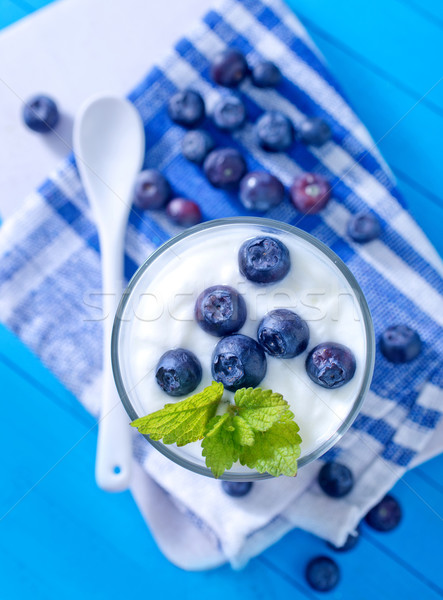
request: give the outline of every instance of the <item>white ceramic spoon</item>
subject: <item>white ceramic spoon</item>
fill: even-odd
[[[130,480],[131,452],[131,430],[128,417],[119,398],[112,375],[111,358],[111,335],[114,318],[121,295],[123,274],[124,240],[131,203],[134,180],[142,165],[144,153],[145,139],[142,121],[134,106],[129,101],[110,95],[100,95],[88,100],[81,108],[74,123],[73,146],[80,175],[93,212],[99,235],[102,269],[104,345],[103,364],[103,389],[96,461],[96,481],[101,488],[110,491],[119,491],[127,488]]]

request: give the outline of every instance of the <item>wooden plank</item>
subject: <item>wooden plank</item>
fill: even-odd
[[[95,429],[88,434],[88,428],[46,397],[44,393],[0,361],[0,376],[4,401],[1,406],[0,450],[3,456],[9,456],[3,467],[3,485],[0,503],[2,516],[42,477],[42,481],[2,519],[0,542],[0,578],[2,582],[2,598],[30,597],[35,598],[123,598],[128,594],[161,595],[167,585],[168,595],[189,598],[209,593],[212,598],[223,599],[241,594],[245,599],[294,596],[294,586],[272,570],[254,561],[241,574],[226,567],[207,573],[186,573],[170,564],[160,553],[129,493],[107,494],[96,487],[94,479]],[[68,451],[62,462],[45,476],[46,472]],[[81,437],[85,437],[69,452]]]
[[[337,38],[348,51],[379,71],[385,73],[387,77],[419,99],[441,78],[441,57],[443,53],[443,38],[441,28],[408,5],[392,0],[374,0],[369,3],[359,3],[357,11],[354,4],[348,0],[338,0],[334,2],[327,0],[288,0],[290,5],[302,20],[310,21]],[[438,85],[426,98],[425,102],[436,111],[443,113],[443,85]]]
[[[304,580],[304,571],[310,559],[319,555],[325,555],[332,558],[338,563],[341,573],[341,580],[337,588],[327,596],[334,600],[341,600],[345,598],[377,598],[377,600],[390,600],[395,597],[404,600],[436,600],[442,596],[432,580],[428,580],[417,572],[430,553],[430,548],[435,548],[436,561],[440,555],[438,537],[427,538],[428,530],[423,531],[420,539],[426,542],[426,551],[423,551],[423,544],[411,535],[407,542],[407,546],[415,544],[420,547],[423,555],[419,566],[406,564],[386,549],[391,549],[391,539],[396,533],[386,534],[381,547],[373,543],[372,538],[379,542],[383,534],[367,533],[367,528],[363,526],[363,534],[357,547],[352,551],[345,553],[337,553],[331,550],[323,540],[300,530],[291,532],[275,546],[265,552],[260,560],[287,576],[289,580],[300,584],[316,598],[322,598],[323,594],[310,591]],[[405,522],[402,527],[407,537],[411,521],[421,517],[421,512],[414,514],[407,504]]]
[[[0,29],[1,29],[17,21],[26,15],[27,11],[13,2],[12,0],[0,0]]]
[[[36,10],[44,7],[54,2],[56,0],[13,0],[14,2],[23,6],[23,7],[27,7],[28,11],[28,14],[35,11]]]
[[[408,6],[419,13],[425,18],[429,20],[443,28],[443,3],[439,0],[396,0]]]
[[[69,392],[61,382],[57,380],[49,370],[43,366],[39,358],[34,355],[19,339],[4,326],[0,322],[0,359],[12,369],[20,376],[27,380],[51,401],[66,410],[74,417],[81,422],[90,428],[94,423],[94,419],[81,405],[72,393]]]
[[[403,564],[413,573],[425,582],[431,582],[443,597],[443,573],[441,567],[441,558],[440,547],[443,534],[443,522],[442,518],[443,504],[443,491],[437,489],[422,478],[413,470],[406,474],[403,478],[394,488],[392,493],[399,501],[403,509],[403,521],[397,529],[387,534],[378,534],[366,526],[365,533],[366,537],[371,538],[371,543],[375,542],[395,559]],[[422,547],[425,542],[426,550]]]
[[[423,477],[430,485],[443,492],[443,483],[442,479],[443,467],[443,454],[438,456],[414,469],[414,473],[416,473],[419,477]]]
[[[335,595],[331,593],[331,598],[353,598],[361,597],[361,590],[370,590],[370,597],[381,598],[424,599],[440,597],[443,593],[443,574],[440,567],[441,560],[440,543],[443,532],[442,518],[435,514],[443,510],[443,490],[437,490],[412,470],[394,488],[392,493],[401,503],[404,515],[401,525],[395,530],[389,533],[377,533],[362,523],[362,538],[357,548],[352,552],[341,554],[331,552],[323,541],[301,531],[292,532],[275,547],[274,551],[278,550],[278,554],[265,552],[264,559],[278,569],[298,580],[303,576],[304,567],[309,558],[321,554],[332,556],[338,563],[342,572],[342,581]]]
[[[441,224],[443,221],[443,206],[440,206],[440,200],[436,199],[438,203],[427,194],[422,193],[416,183],[410,180],[409,178],[405,179],[396,169],[394,173],[397,177],[399,188],[407,202],[410,213],[426,233],[432,243],[441,256],[443,256],[443,238],[441,234]]]
[[[310,559],[320,555],[325,555],[334,559],[340,567],[341,577],[338,587],[327,595],[332,599],[337,600],[352,598],[387,600],[398,598],[405,600],[436,600],[441,597],[437,591],[411,573],[409,569],[399,563],[363,536],[357,548],[347,553],[336,553],[329,548],[324,541],[299,530],[290,533],[274,547],[263,554],[261,559],[264,564],[271,565],[278,572],[287,576],[289,580],[301,584],[306,592],[310,592],[314,598],[324,598],[322,594],[311,591],[304,579],[305,568]]]

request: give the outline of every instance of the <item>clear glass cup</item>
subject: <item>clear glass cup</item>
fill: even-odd
[[[116,385],[122,402],[131,421],[147,414],[137,397],[137,383],[131,382],[131,332],[137,318],[135,309],[138,299],[145,291],[149,281],[155,273],[167,268],[169,261],[178,256],[184,247],[200,236],[228,231],[234,227],[251,226],[251,237],[262,234],[293,236],[313,247],[312,250],[325,261],[336,271],[337,276],[350,291],[365,336],[363,370],[360,376],[360,383],[348,413],[330,436],[316,447],[299,458],[297,466],[302,467],[321,456],[341,438],[355,419],[362,405],[371,382],[375,356],[375,346],[373,326],[368,306],[360,287],[349,269],[337,255],[324,244],[311,235],[295,227],[281,222],[263,218],[247,217],[239,217],[210,221],[191,228],[169,240],[151,254],[133,276],[121,300],[115,319],[112,336],[111,351],[113,368]],[[149,443],[165,456],[186,469],[213,478],[211,471],[205,466],[203,457],[199,460],[192,456],[186,454],[186,447],[178,448],[174,445],[166,445],[159,441],[154,441],[145,435]],[[234,466],[223,474],[220,479],[240,481],[249,481],[271,478],[269,474]],[[166,396],[165,402],[171,402],[170,398]]]

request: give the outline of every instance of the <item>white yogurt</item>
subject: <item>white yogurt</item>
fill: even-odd
[[[308,350],[293,359],[279,359],[267,355],[267,372],[259,387],[283,394],[295,416],[302,439],[302,457],[310,454],[334,435],[350,413],[362,385],[366,355],[366,337],[362,313],[351,287],[344,276],[328,257],[310,243],[289,233],[272,231],[268,235],[279,238],[289,249],[292,267],[283,281],[270,285],[257,285],[244,278],[238,269],[238,250],[244,241],[263,234],[263,229],[251,224],[232,224],[202,231],[180,241],[153,262],[138,282],[131,299],[133,314],[125,326],[120,351],[122,377],[132,403],[139,416],[159,410],[167,403],[182,400],[167,395],[155,381],[155,367],[162,354],[176,346],[192,350],[201,362],[203,374],[201,383],[194,393],[211,384],[211,355],[219,339],[203,331],[194,320],[194,307],[197,296],[207,287],[219,284],[231,286],[243,295],[247,308],[247,321],[239,332],[256,339],[258,324],[267,312],[276,308],[287,308],[296,312],[308,323],[310,334]],[[315,345],[328,341],[338,342],[349,347],[356,357],[356,371],[352,380],[338,389],[326,389],[314,383],[308,376],[305,369],[306,355]],[[200,441],[181,448],[172,447],[176,453],[200,465],[204,465]],[[235,464],[231,471],[244,472],[244,467]],[[226,391],[223,398],[232,399],[234,394]]]

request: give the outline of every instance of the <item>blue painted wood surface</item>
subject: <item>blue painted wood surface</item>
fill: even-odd
[[[6,600],[35,599],[122,598],[129,595],[160,596],[167,585],[167,597],[193,598],[205,595],[215,598],[321,598],[304,583],[304,564],[315,554],[333,554],[319,538],[295,530],[238,573],[226,567],[207,573],[186,573],[170,564],[157,548],[129,493],[109,495],[96,488],[93,474],[96,433],[95,421],[81,408],[76,400],[11,333],[0,327],[0,379],[2,383],[2,401],[0,405],[0,449],[4,471],[0,503],[0,549],[0,597]],[[288,0],[309,30],[347,94],[348,98],[377,141],[399,120],[379,146],[397,177],[411,211],[439,250],[443,254],[441,230],[443,219],[443,194],[441,190],[441,142],[443,130],[443,83],[439,83],[406,117],[402,118],[443,75],[443,4],[438,0],[377,0],[370,3],[355,3],[350,0]],[[407,474],[392,490],[402,503],[405,517],[397,531],[379,535],[363,525],[361,544],[351,553],[335,555],[343,573],[339,586],[326,596],[335,599],[372,599],[432,600],[443,597],[443,574],[441,562],[443,487],[441,480],[443,457],[439,457]],[[0,0],[0,28],[45,5],[51,0]],[[74,450],[63,457],[74,444]]]
[[[27,11],[20,5],[11,0],[0,0],[0,27],[5,27],[9,25],[23,17],[27,14]]]

